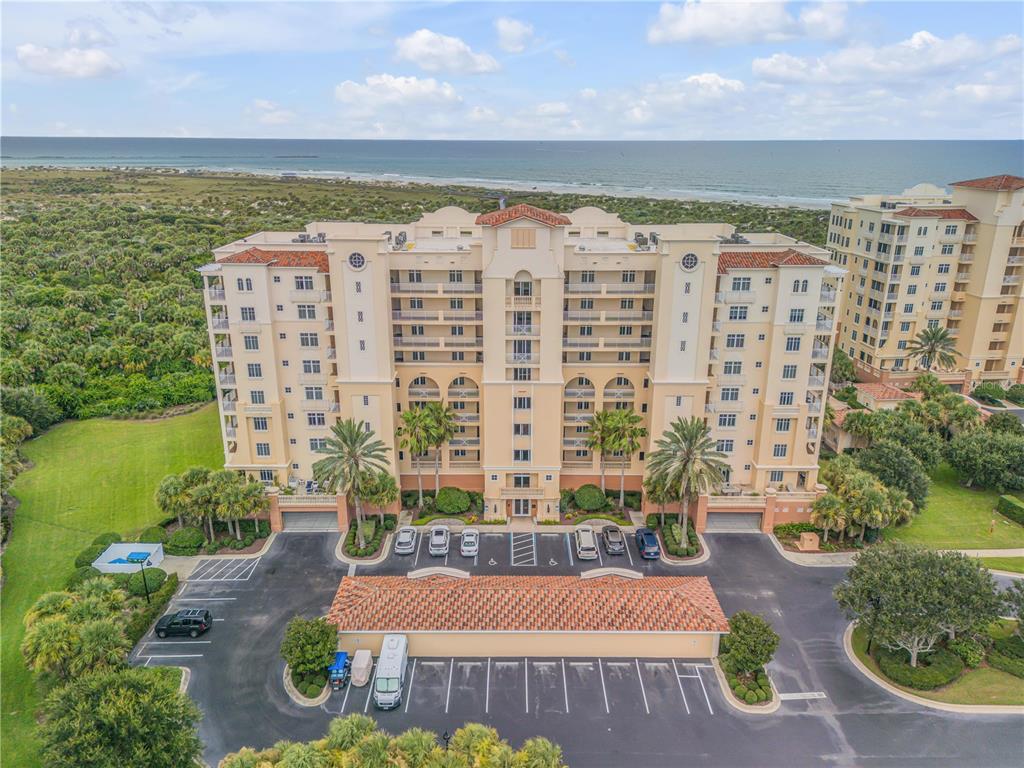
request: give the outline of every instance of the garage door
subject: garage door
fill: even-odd
[[[709,513],[707,517],[706,532],[749,531],[760,532],[761,526],[761,513],[723,513]]]
[[[320,532],[325,531],[338,532],[337,513],[333,512],[283,512],[283,519],[284,530],[288,532],[315,531]]]

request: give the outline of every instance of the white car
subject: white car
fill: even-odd
[[[461,534],[460,547],[460,555],[467,557],[476,557],[479,552],[479,530],[472,528],[465,528]]]
[[[575,529],[574,534],[577,556],[578,560],[590,560],[598,558],[597,539],[593,528],[588,525],[580,525]]]
[[[429,537],[429,554],[433,556],[446,556],[449,551],[450,532],[447,526],[440,525],[431,527]]]
[[[417,539],[417,532],[415,528],[411,526],[403,526],[397,531],[394,549],[395,554],[402,555],[412,554],[415,551]]]

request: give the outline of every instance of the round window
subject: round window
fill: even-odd
[[[354,269],[358,270],[363,268],[366,262],[365,257],[361,253],[355,252],[348,257],[348,264]]]
[[[682,268],[687,271],[693,271],[698,266],[698,257],[693,253],[687,253],[682,258],[680,264]]]

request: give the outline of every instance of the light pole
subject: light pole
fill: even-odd
[[[151,565],[151,560],[147,558],[146,560],[140,562],[140,571],[142,578],[147,605],[151,603],[150,594],[148,590],[148,585],[145,573],[145,568]]]

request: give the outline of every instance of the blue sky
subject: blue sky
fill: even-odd
[[[1022,138],[1022,38],[1024,4],[971,2],[737,3],[685,0],[679,3],[206,3],[2,3],[2,133],[8,135],[196,136],[215,137],[588,139]]]

